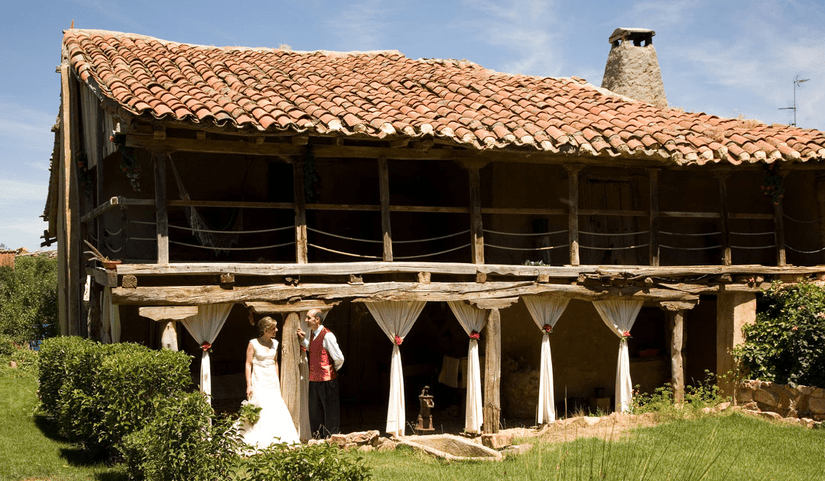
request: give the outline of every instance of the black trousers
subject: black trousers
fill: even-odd
[[[318,382],[309,381],[308,402],[310,426],[312,435],[321,438],[340,433],[340,413],[338,379],[337,378],[330,381]]]

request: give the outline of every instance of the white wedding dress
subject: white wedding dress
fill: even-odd
[[[278,342],[273,339],[273,344],[271,348],[264,346],[256,339],[251,339],[250,343],[254,349],[251,378],[252,395],[248,402],[262,408],[258,420],[254,425],[244,424],[239,431],[245,443],[250,446],[260,448],[265,448],[273,443],[299,443],[300,440],[289,411],[282,398],[276,360]]]

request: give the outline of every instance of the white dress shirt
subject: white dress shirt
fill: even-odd
[[[334,367],[336,371],[340,370],[344,362],[344,357],[337,342],[336,336],[330,331],[324,337],[322,345],[329,353],[330,357],[334,363]],[[316,331],[311,331],[310,336],[313,341],[324,328],[321,324]],[[304,346],[308,351],[311,338],[305,335],[303,342]]]

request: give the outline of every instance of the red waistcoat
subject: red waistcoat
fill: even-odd
[[[312,382],[320,382],[333,380],[337,377],[332,360],[328,352],[323,346],[323,341],[326,335],[329,331],[324,327],[320,334],[310,341],[309,350],[309,380]]]

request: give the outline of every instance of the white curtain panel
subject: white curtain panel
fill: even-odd
[[[544,326],[548,325],[553,328],[569,303],[569,298],[531,295],[521,297],[536,324],[542,332],[540,367],[539,397],[537,411],[537,425],[555,422],[554,384],[551,349],[549,338],[549,333],[545,331]]]
[[[615,390],[615,411],[620,412],[628,412],[632,399],[632,382],[630,374],[630,368],[628,344],[624,333],[630,331],[641,309],[643,302],[636,300],[614,300],[601,300],[593,302],[594,306],[604,322],[620,339]]]
[[[368,309],[383,331],[393,343],[393,348],[391,360],[390,387],[386,428],[386,432],[395,436],[405,436],[405,406],[403,372],[399,346],[395,340],[396,335],[403,341],[422,311],[427,302],[421,301],[379,301],[377,302],[364,302]]]
[[[183,319],[182,323],[198,344],[213,343],[224,324],[232,308],[233,303],[220,303],[222,304],[202,305],[198,306],[198,314]],[[211,398],[211,366],[209,353],[207,349],[202,349],[201,369],[200,390]]]
[[[480,432],[483,419],[481,383],[481,373],[479,359],[478,344],[477,340],[470,338],[468,351],[466,404],[465,415],[465,432]],[[474,331],[480,333],[486,324],[487,316],[487,311],[471,305],[463,301],[448,301],[449,307],[465,331],[469,335]]]

